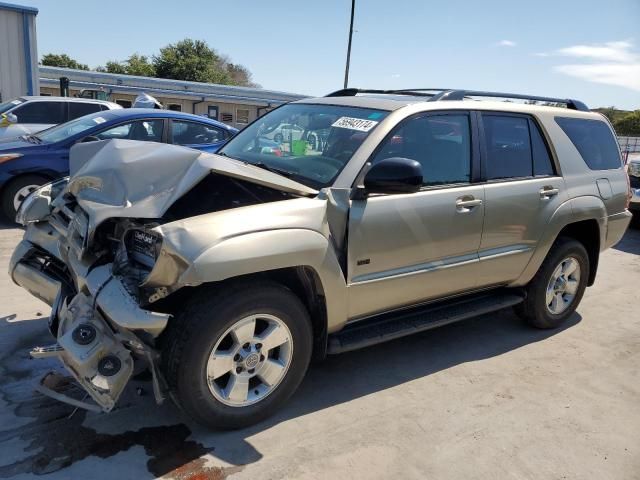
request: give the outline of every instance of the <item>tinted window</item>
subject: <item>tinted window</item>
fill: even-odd
[[[45,124],[58,124],[64,122],[64,102],[51,102],[47,101],[39,102],[34,101],[32,102],[28,102],[12,111],[18,118],[18,123]]]
[[[187,145],[208,144],[222,141],[226,138],[223,131],[217,128],[198,123],[181,121],[174,120],[172,123],[172,143],[180,145]]]
[[[486,160],[485,173],[488,180],[497,179],[533,176],[531,144],[529,134],[528,119],[521,117],[490,115],[483,115],[483,122],[487,156]]]
[[[468,183],[470,179],[470,136],[469,119],[467,115],[435,115],[415,117],[405,121],[385,139],[379,151],[374,158],[373,163],[386,158],[401,157],[415,160],[421,164],[423,175],[423,182],[426,186],[459,183]]]
[[[69,120],[70,120],[93,113],[97,112],[101,110],[99,104],[88,103],[74,102],[69,102]]]
[[[554,175],[554,171],[551,158],[547,146],[537,125],[531,120],[529,120],[530,131],[531,135],[531,144],[533,153],[534,175],[541,176]]]
[[[579,152],[583,159],[590,169],[595,170],[615,169],[621,167],[621,160],[618,145],[608,125],[602,121],[573,118],[560,117],[556,117],[555,120],[569,138]]]
[[[113,139],[123,139],[145,141],[150,141],[161,142],[163,125],[163,120],[139,120],[122,124],[118,126],[110,128],[94,135],[102,140]]]

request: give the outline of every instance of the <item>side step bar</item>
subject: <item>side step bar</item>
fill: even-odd
[[[329,336],[327,354],[336,354],[355,350],[466,319],[507,308],[521,303],[524,299],[524,293],[512,290],[499,290],[486,293],[467,296],[463,298],[440,302],[419,307],[379,315],[359,321],[347,326],[342,330]]]

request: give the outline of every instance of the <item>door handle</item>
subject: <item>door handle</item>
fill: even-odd
[[[540,198],[543,199],[548,199],[554,196],[559,194],[559,190],[558,188],[554,188],[550,186],[545,186],[539,191],[540,193]]]
[[[481,199],[477,199],[466,197],[461,197],[456,200],[456,209],[460,212],[468,212],[472,209],[478,206],[482,205],[483,201]],[[466,200],[463,198],[467,198]]]

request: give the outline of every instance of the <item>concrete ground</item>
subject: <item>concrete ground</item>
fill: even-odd
[[[618,246],[603,254],[596,285],[588,290],[578,311],[564,328],[554,331],[536,331],[525,326],[510,311],[478,318],[371,348],[331,358],[311,369],[297,394],[277,416],[253,428],[225,433],[207,432],[181,415],[171,403],[156,408],[147,383],[133,385],[112,414],[85,413],[34,393],[33,384],[57,362],[50,360],[30,360],[27,353],[31,346],[51,343],[46,327],[47,308],[10,282],[5,273],[10,254],[22,231],[4,225],[0,234],[0,478],[93,479],[133,478],[204,479],[356,478],[503,479],[640,479],[640,230],[630,230]]]

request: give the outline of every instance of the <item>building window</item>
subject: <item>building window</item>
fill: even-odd
[[[133,103],[129,100],[121,99],[116,99],[115,102],[116,103],[124,108],[131,108],[132,104]]]
[[[222,112],[221,117],[222,122],[226,122],[229,123],[233,122],[233,114],[231,113],[223,113]]]
[[[241,124],[248,124],[249,122],[249,110],[247,109],[237,109],[236,112],[236,123]]]
[[[174,111],[178,111],[178,112],[182,111],[182,105],[180,104],[168,104],[168,110]]]

